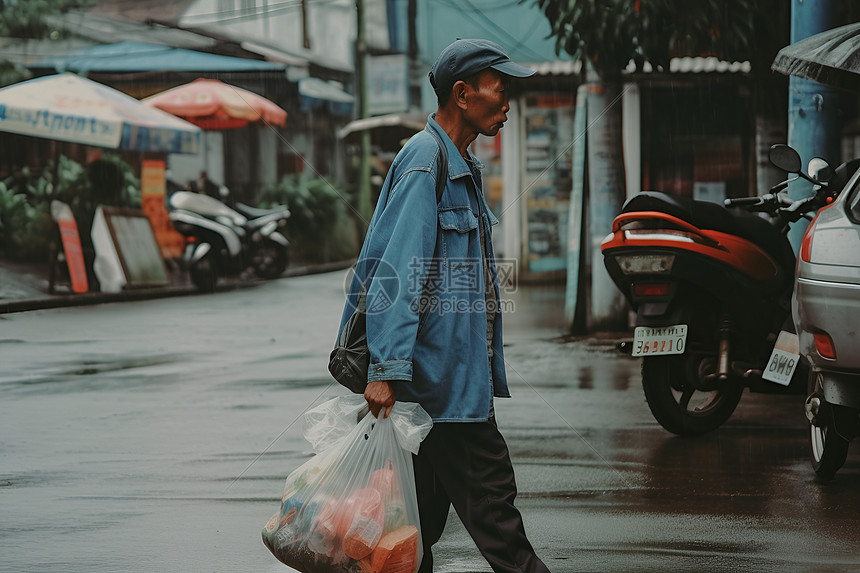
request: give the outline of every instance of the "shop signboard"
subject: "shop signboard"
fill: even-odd
[[[184,236],[179,233],[174,229],[165,206],[166,180],[166,168],[164,160],[144,160],[142,164],[141,177],[141,209],[150,221],[156,241],[160,249],[163,258],[181,258],[185,242]]]
[[[526,236],[527,270],[531,273],[541,273],[567,270],[566,252],[569,205],[572,179],[574,96],[570,94],[547,93],[526,95],[525,111],[525,159],[524,180],[526,216]]]
[[[69,273],[72,291],[76,293],[86,293],[89,289],[88,280],[80,237],[76,221],[69,205],[54,199],[51,203],[51,211],[52,217],[58,226],[62,246]],[[53,289],[53,281],[51,283]]]
[[[405,54],[394,54],[396,55],[373,56],[367,58],[368,89],[368,111],[372,116],[409,110],[408,81],[408,63]]]

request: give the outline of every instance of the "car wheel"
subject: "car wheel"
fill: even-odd
[[[815,423],[810,423],[810,458],[813,469],[818,476],[825,479],[832,479],[846,461],[849,441],[837,433],[835,428],[832,407],[823,400],[822,390],[823,378],[822,373],[810,370],[808,386],[810,396],[818,395],[821,404],[817,413]]]

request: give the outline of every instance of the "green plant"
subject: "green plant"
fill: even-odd
[[[0,35],[24,38],[40,38],[49,36],[56,39],[61,37],[61,31],[50,23],[49,17],[77,8],[86,8],[96,3],[92,0],[28,0],[13,2],[0,2]]]
[[[138,208],[141,202],[140,182],[129,165],[117,154],[105,154],[99,159],[91,163],[87,167],[88,177],[93,190],[104,202],[112,205]]]
[[[49,210],[49,202],[37,202],[31,205],[26,194],[16,192],[0,181],[0,257],[27,260],[43,257],[47,254],[52,236],[52,223]]]
[[[89,234],[96,207],[100,204],[125,207],[140,207],[139,183],[132,170],[122,159],[114,155],[107,155],[86,168],[61,154],[57,162],[56,177],[52,164],[46,165],[38,176],[34,177],[26,167],[19,174],[0,183],[0,257],[21,260],[45,260],[49,252],[51,241],[55,239],[54,226],[50,212],[51,201],[56,199],[69,204],[76,219],[82,242],[85,246],[90,243]]]
[[[340,187],[326,179],[301,174],[284,176],[277,184],[266,187],[261,196],[261,207],[269,207],[283,203],[290,209],[291,215],[287,222],[286,234],[295,248],[307,259],[322,261],[344,258],[354,255],[354,242],[349,231],[349,219],[347,215],[345,194]]]
[[[0,59],[0,87],[12,85],[30,78],[32,75],[27,69],[22,66],[13,63],[6,60]]]
[[[92,7],[96,0],[5,0],[0,2],[0,37],[25,38],[37,39],[46,38],[57,40],[65,36],[65,30],[54,23],[51,18],[73,9]],[[11,85],[30,78],[32,75],[25,66],[4,59],[0,54],[0,87]]]
[[[15,248],[13,241],[15,241],[15,230],[21,228],[26,216],[26,212],[27,204],[25,196],[17,193],[12,189],[7,188],[6,183],[0,182],[0,250],[0,254],[6,257],[9,251]]]

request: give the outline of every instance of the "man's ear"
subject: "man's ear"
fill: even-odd
[[[465,81],[459,80],[454,85],[452,88],[452,98],[460,109],[465,109],[467,106],[467,93],[470,86]]]

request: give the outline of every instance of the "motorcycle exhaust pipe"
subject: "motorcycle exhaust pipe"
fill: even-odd
[[[730,364],[729,361],[730,345],[731,321],[725,316],[721,319],[720,330],[719,355],[718,354],[717,374],[718,378],[722,383],[728,380]]]
[[[718,379],[725,382],[728,378],[729,366],[729,352],[730,344],[727,336],[720,339],[720,342],[718,364]]]

